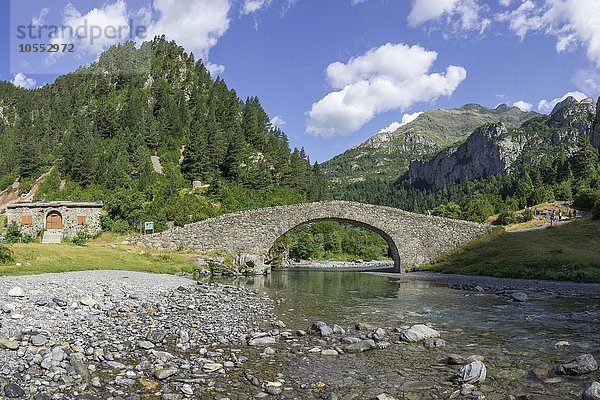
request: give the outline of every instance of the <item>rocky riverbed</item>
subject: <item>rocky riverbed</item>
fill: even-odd
[[[293,399],[497,399],[598,399],[596,345],[588,346],[589,351],[570,356],[569,343],[554,343],[557,363],[545,363],[527,359],[536,356],[513,353],[510,349],[491,351],[483,342],[477,348],[459,339],[468,332],[458,332],[451,322],[435,325],[415,313],[404,314],[399,310],[385,317],[374,310],[339,317],[338,322],[309,319],[320,312],[292,309],[297,303],[270,290],[271,299],[259,288],[197,282],[183,277],[116,271],[89,271],[24,277],[4,277],[0,279],[0,397],[30,399],[213,399],[218,400],[260,398]],[[303,281],[301,298],[311,299],[311,285]],[[532,376],[531,386],[525,390],[517,384],[528,374]],[[368,287],[373,290],[386,292],[377,282],[373,276]],[[550,397],[542,395],[549,384],[552,388]],[[505,300],[518,304],[519,297]],[[325,308],[340,304],[337,300]],[[331,275],[337,280],[345,275]]]
[[[211,398],[230,384],[229,375],[245,368],[247,360],[236,347],[245,342],[244,336],[258,329],[256,322],[271,320],[271,301],[256,291],[248,291],[243,288],[216,284],[203,284],[181,277],[117,271],[88,271],[83,272],[22,277],[3,277],[0,281],[0,382],[2,398],[71,399]]]

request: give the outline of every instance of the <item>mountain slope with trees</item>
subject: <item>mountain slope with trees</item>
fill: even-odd
[[[258,98],[250,97],[244,101],[220,78],[212,79],[202,62],[163,37],[145,43],[138,49],[130,42],[110,48],[93,64],[61,77],[53,83],[32,91],[18,88],[7,82],[0,82],[0,179],[0,192],[19,178],[21,190],[26,190],[38,176],[56,166],[37,192],[37,199],[99,199],[104,201],[108,213],[104,221],[106,227],[122,230],[135,227],[143,220],[154,220],[159,229],[165,229],[168,221],[183,224],[227,212],[256,207],[326,199],[327,193],[326,182],[318,164],[312,165],[302,149],[291,150],[285,133],[272,125]],[[162,175],[154,171],[150,156],[158,156],[163,169]],[[200,181],[203,189],[192,189],[192,181]]]
[[[383,179],[358,182],[334,190],[334,198],[393,206],[413,211],[482,222],[493,214],[504,212],[510,213],[528,206],[556,200],[575,200],[576,204],[584,209],[593,210],[600,216],[600,153],[593,143],[597,143],[600,130],[600,110],[595,108],[593,100],[587,99],[579,102],[571,97],[556,107],[550,115],[533,118],[517,128],[509,128],[501,124],[486,125],[476,130],[463,145],[440,153],[430,161],[415,161],[408,173],[403,175],[392,184]]]

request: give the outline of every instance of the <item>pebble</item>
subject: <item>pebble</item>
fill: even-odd
[[[400,338],[402,341],[414,343],[415,342],[419,342],[431,338],[436,338],[440,336],[439,332],[427,326],[427,325],[418,324],[412,326],[408,329],[401,331]]]
[[[528,296],[526,293],[522,292],[515,292],[511,294],[511,299],[516,302],[525,302],[528,300]]]
[[[159,369],[154,372],[153,375],[157,380],[164,380],[176,374],[179,371],[175,368],[162,368],[164,369]]]
[[[18,385],[14,383],[8,383],[4,388],[4,394],[9,398],[21,398],[25,397],[25,392],[23,388],[22,388]]]
[[[14,287],[8,291],[8,296],[13,297],[25,297],[25,290],[20,287]]]

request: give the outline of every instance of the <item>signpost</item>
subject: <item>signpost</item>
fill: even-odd
[[[152,233],[153,235],[154,231],[154,223],[153,221],[149,221],[144,223],[144,234],[148,234],[148,232]]]

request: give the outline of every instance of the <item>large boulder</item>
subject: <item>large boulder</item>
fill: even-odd
[[[400,337],[402,341],[413,343],[422,341],[426,339],[439,337],[441,335],[436,330],[431,328],[426,325],[421,324],[417,324],[412,326],[408,329],[401,332]]]
[[[350,344],[345,347],[343,351],[350,353],[358,353],[363,352],[377,348],[376,347],[376,345],[374,341],[370,339],[366,339],[368,340],[361,340],[355,343]]]
[[[595,371],[598,369],[598,365],[596,361],[592,355],[588,354],[584,354],[579,356],[570,362],[565,364],[561,364],[555,367],[556,374],[569,375],[580,375]]]
[[[325,322],[321,321],[316,321],[309,327],[308,331],[310,334],[317,335],[325,337],[326,336],[331,336],[333,333],[333,329],[326,324]]]
[[[478,382],[484,382],[486,378],[486,373],[487,373],[485,365],[480,361],[474,361],[460,368],[453,377],[452,380],[456,382],[470,384]]]
[[[593,382],[582,394],[581,398],[583,399],[581,400],[600,400],[600,383],[596,382]]]

